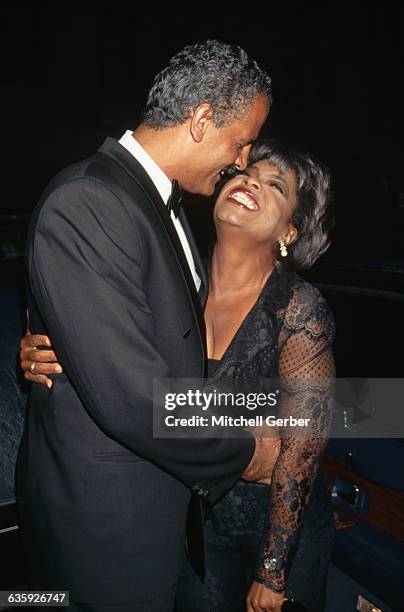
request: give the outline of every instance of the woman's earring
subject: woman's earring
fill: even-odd
[[[280,253],[282,257],[286,257],[288,253],[287,254],[287,249],[285,244],[283,240],[279,240]]]

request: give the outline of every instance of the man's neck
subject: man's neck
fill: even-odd
[[[171,181],[175,178],[181,183],[181,178],[185,146],[182,148],[182,132],[177,127],[160,129],[153,129],[148,127],[144,124],[140,124],[132,134],[137,141]]]

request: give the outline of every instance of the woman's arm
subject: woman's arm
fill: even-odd
[[[335,368],[331,345],[334,334],[334,325],[331,313],[323,300],[318,296],[316,302],[305,317],[295,318],[300,322],[295,330],[291,330],[280,354],[279,374],[283,388],[281,400],[278,406],[278,416],[282,418],[292,416],[299,418],[310,419],[309,428],[297,435],[286,429],[281,430],[281,450],[273,472],[271,489],[272,497],[268,517],[268,529],[260,551],[256,573],[256,580],[275,593],[283,593],[286,585],[285,578],[285,570],[291,549],[296,542],[305,507],[315,480],[326,443],[330,425],[333,401],[333,383],[335,375]]]
[[[29,381],[43,384],[51,388],[53,382],[47,375],[54,374],[61,374],[63,370],[54,351],[49,337],[45,335],[32,335],[27,328],[27,334],[21,339],[20,346],[20,366],[24,373],[24,377]]]

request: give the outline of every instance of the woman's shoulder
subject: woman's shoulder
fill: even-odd
[[[319,290],[310,283],[295,273],[290,273],[290,299],[285,314],[285,323],[290,330],[297,330],[309,329],[314,333],[329,336],[332,342],[335,332],[335,324],[333,315],[325,299]]]
[[[319,289],[303,278],[296,273],[290,273],[291,294],[291,299],[303,304],[307,304],[307,306],[315,308],[316,305],[320,303],[326,304],[326,300],[322,295]]]

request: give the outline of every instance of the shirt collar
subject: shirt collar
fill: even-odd
[[[131,130],[127,130],[118,142],[129,151],[137,160],[142,166],[152,180],[160,194],[166,205],[172,189],[171,182],[167,176],[150,156],[133,136]]]

